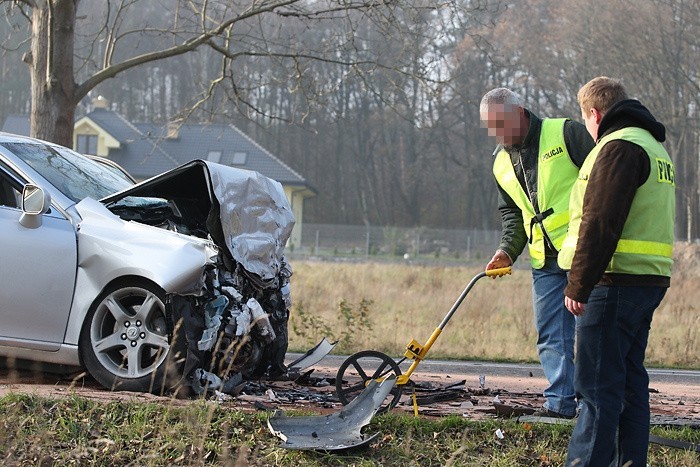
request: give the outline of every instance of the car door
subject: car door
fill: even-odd
[[[36,228],[26,228],[18,222],[22,213],[20,208],[21,202],[12,202],[12,197],[20,201],[21,184],[0,165],[0,253],[0,345],[10,346],[17,345],[45,350],[57,349],[64,337],[74,289],[77,263],[77,250],[76,233],[73,224],[55,209],[43,214],[41,224]]]

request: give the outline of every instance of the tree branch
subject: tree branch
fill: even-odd
[[[222,21],[215,27],[177,45],[158,51],[142,54],[123,61],[117,64],[107,66],[93,75],[78,86],[75,95],[75,102],[79,102],[89,91],[102,82],[115,76],[120,73],[143,64],[185,54],[194,50],[221,34],[228,28],[236,23],[255,16],[270,12],[278,8],[298,2],[300,0],[280,0],[271,2],[264,2],[262,7],[255,8],[255,2],[249,9],[237,16]]]

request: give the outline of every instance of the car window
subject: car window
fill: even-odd
[[[43,145],[39,143],[26,143],[7,143],[1,144],[34,169],[66,196],[76,202],[88,197],[98,200],[116,192],[127,188],[133,185],[122,177],[105,168],[100,164],[70,150]]]
[[[4,173],[0,173],[0,206],[3,206],[15,208],[19,208],[21,204],[21,191],[15,182],[10,180]]]

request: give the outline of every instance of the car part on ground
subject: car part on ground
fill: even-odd
[[[291,417],[278,413],[268,418],[268,426],[271,432],[284,441],[280,446],[288,449],[334,451],[360,447],[368,444],[380,434],[366,435],[361,433],[362,428],[369,424],[383,402],[394,386],[396,380],[393,376],[385,379],[380,383],[375,380],[370,381],[366,389],[338,413],[321,416],[299,417]]]
[[[700,453],[700,443],[694,443],[676,440],[655,435],[649,434],[649,442],[652,443],[675,448],[683,450],[687,450],[696,452]]]
[[[287,367],[289,371],[297,373],[319,362],[324,357],[330,353],[336,345],[337,341],[331,343],[324,337],[319,343],[300,357],[288,364]]]

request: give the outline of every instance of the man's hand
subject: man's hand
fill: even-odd
[[[584,313],[585,309],[585,303],[578,302],[572,299],[565,295],[565,305],[568,310],[575,316],[580,316]]]
[[[486,270],[498,269],[507,267],[512,266],[512,261],[510,257],[502,250],[497,250],[493,257],[487,265]],[[499,276],[491,276],[492,280]]]

